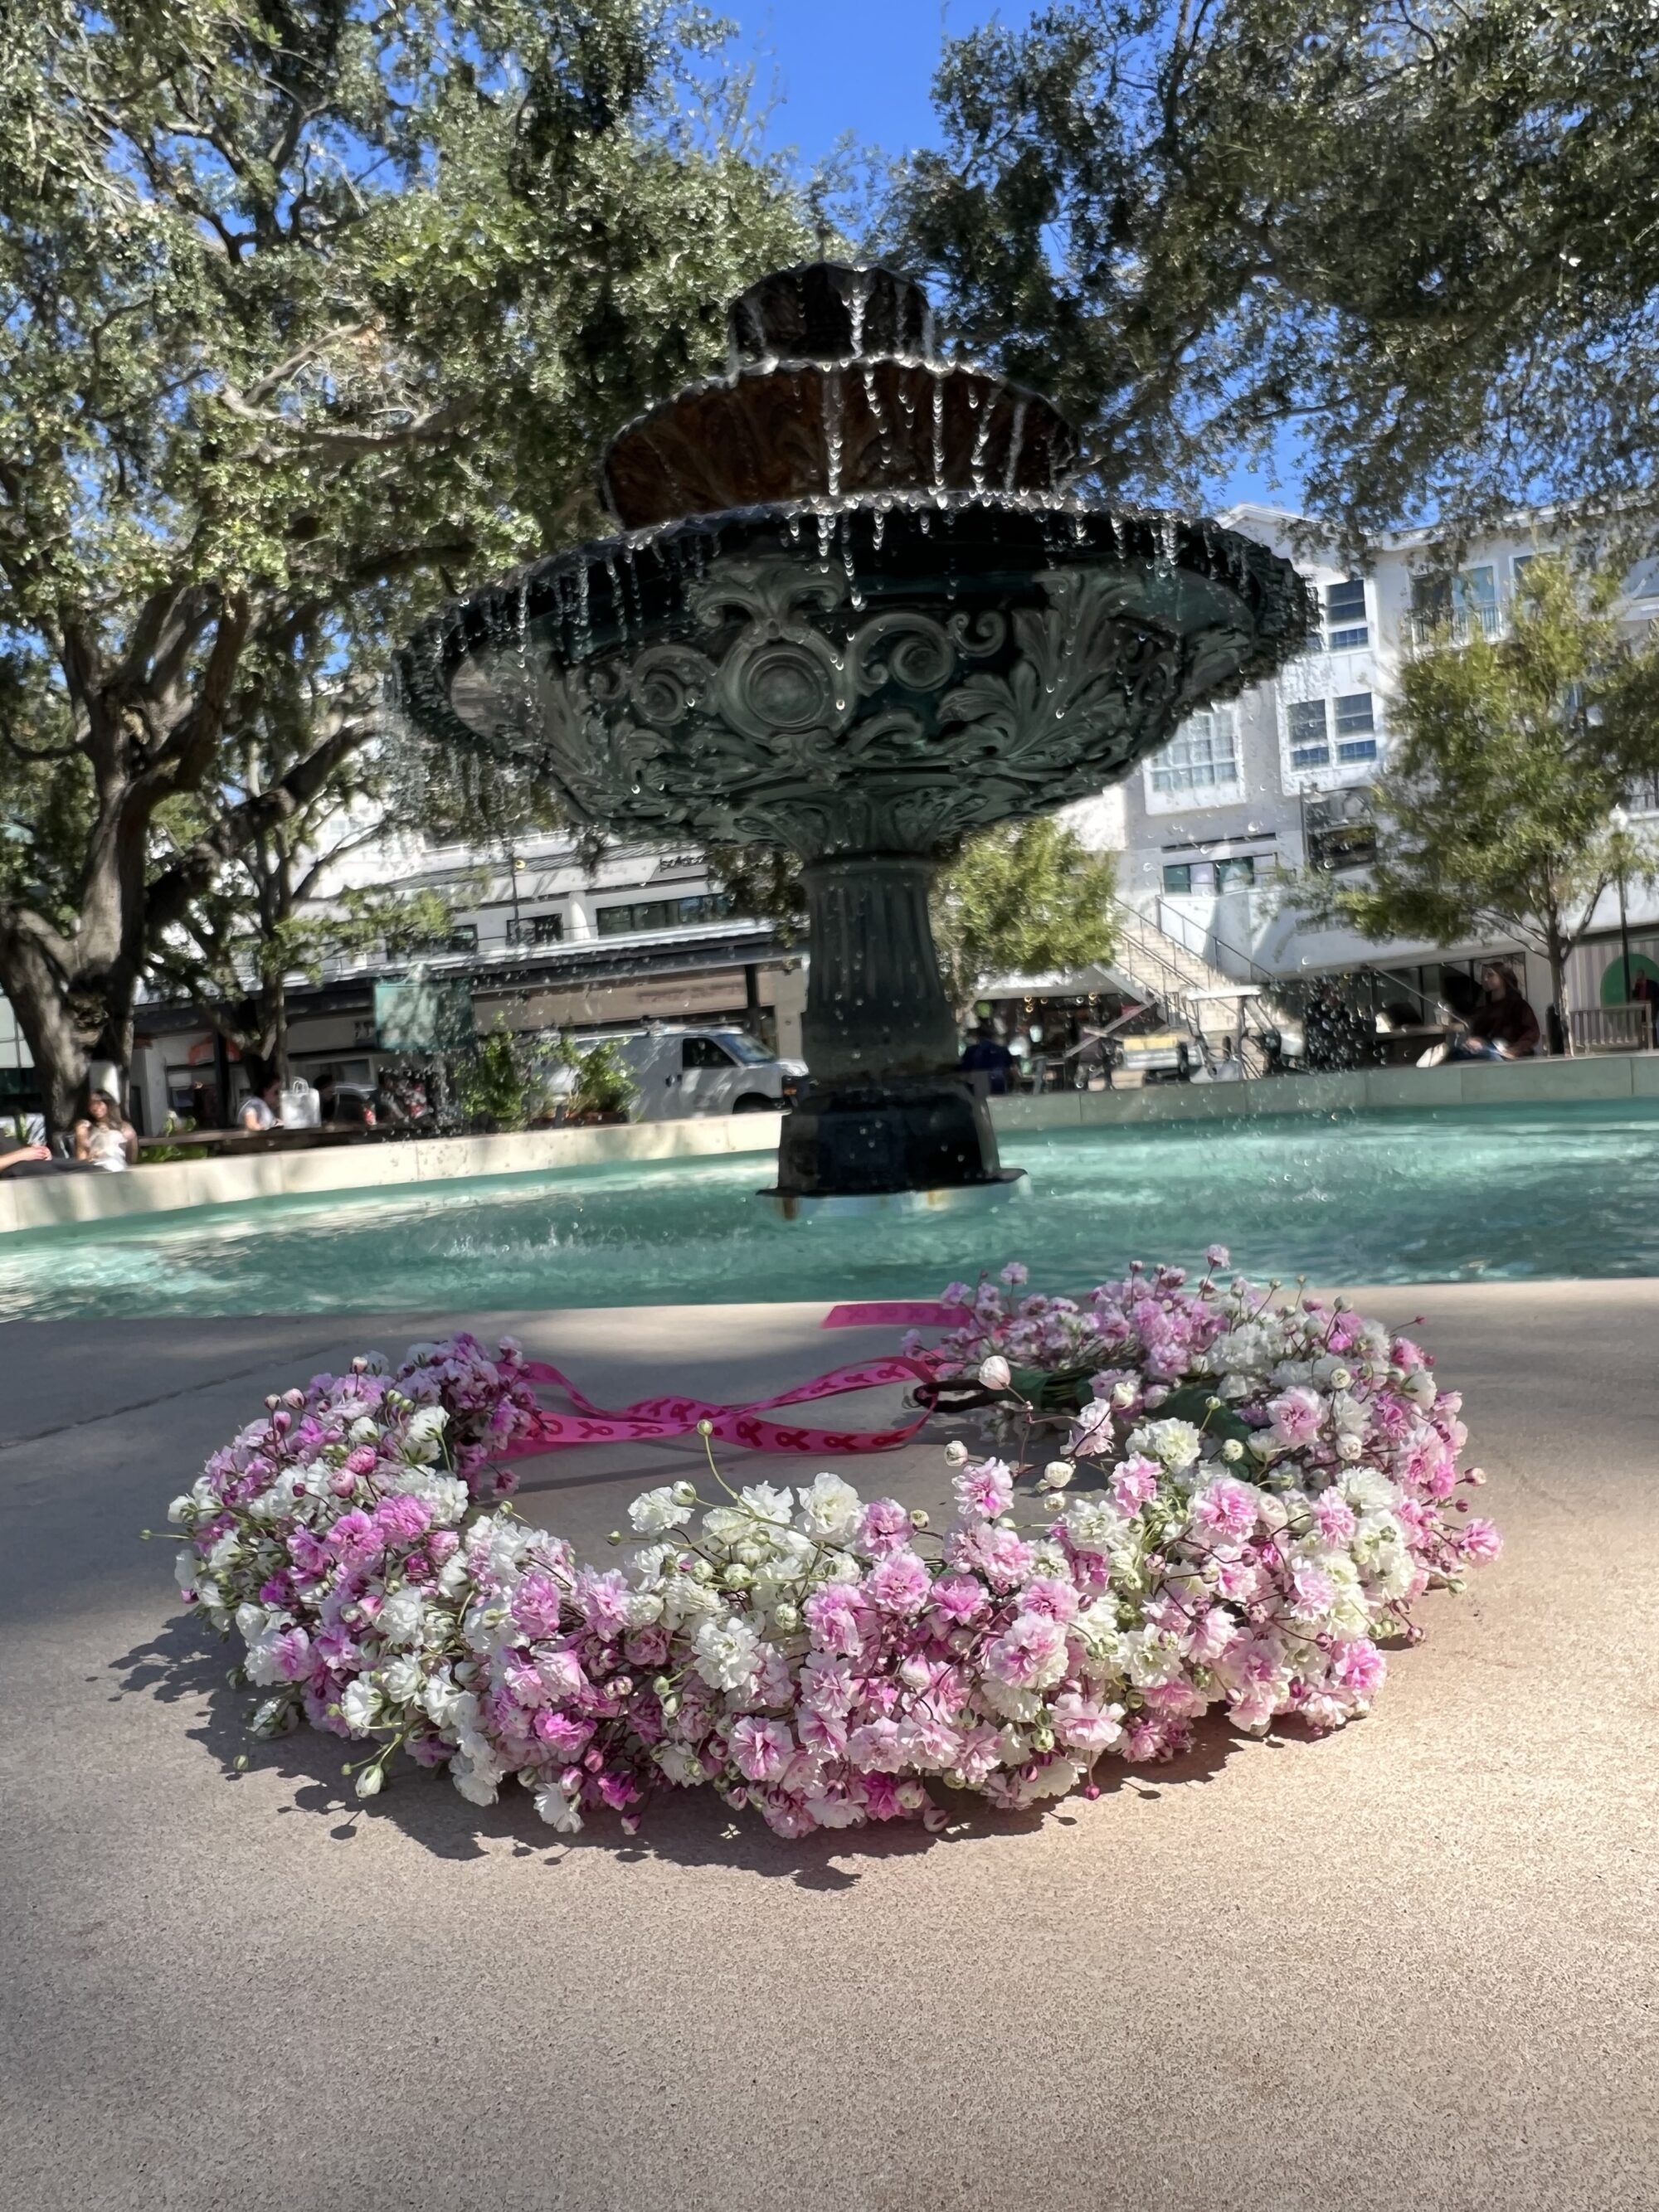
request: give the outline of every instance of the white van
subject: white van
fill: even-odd
[[[807,1075],[804,1062],[771,1058],[748,1036],[738,1030],[677,1028],[611,1038],[627,1064],[639,1091],[633,1116],[641,1121],[685,1116],[786,1110]]]

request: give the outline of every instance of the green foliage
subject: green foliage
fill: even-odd
[[[563,1064],[571,1069],[574,1079],[566,1097],[566,1111],[571,1116],[629,1116],[638,1096],[637,1085],[617,1044],[604,1039],[584,1049],[578,1049],[571,1040],[563,1039],[560,1047]]]
[[[93,1042],[125,1058],[135,988],[151,947],[252,839],[308,802],[335,765],[375,733],[375,683],[389,645],[447,592],[580,533],[599,520],[592,467],[605,437],[647,399],[719,362],[723,301],[807,240],[781,173],[751,156],[704,16],[659,0],[428,0],[379,13],[335,0],[40,0],[8,15],[0,84],[0,816],[29,830],[28,853],[0,856],[0,976],[40,1060],[55,1066]],[[228,747],[270,700],[325,679],[340,690],[276,782],[224,804]],[[162,808],[209,794],[195,842],[153,842]]]
[[[1109,959],[1116,942],[1112,918],[1116,873],[1111,856],[1089,851],[1073,830],[1050,817],[986,830],[965,842],[937,878],[932,901],[932,924],[947,988],[958,1009],[966,1012],[981,983],[999,973],[1064,973]],[[711,876],[732,897],[734,912],[773,921],[786,944],[806,934],[806,901],[800,862],[787,852],[715,846],[708,854]]]
[[[1049,816],[994,829],[973,838],[939,879],[933,899],[934,928],[948,984],[958,1009],[965,1011],[984,982],[999,973],[1065,974],[1109,960],[1116,940],[1112,916],[1116,873],[1111,856],[1091,852],[1069,828]]]
[[[469,1123],[501,1131],[517,1131],[526,1126],[536,1087],[532,1041],[528,1042],[500,1021],[468,1054],[457,1056],[453,1066],[456,1103],[462,1117]]]
[[[1301,434],[1310,506],[1358,538],[1425,513],[1469,524],[1547,495],[1604,501],[1654,494],[1659,451],[1659,240],[1648,216],[1659,150],[1659,20],[1636,0],[1059,0],[1017,31],[996,22],[949,43],[935,89],[945,143],[910,163],[890,216],[895,252],[940,274],[970,342],[1058,397],[1091,428],[1094,474],[1109,491],[1188,494],[1238,460],[1263,459],[1287,427]]]
[[[1367,881],[1316,895],[1320,904],[1373,940],[1401,936],[1444,945],[1493,931],[1538,949],[1550,962],[1555,1000],[1565,1018],[1565,963],[1601,893],[1622,870],[1631,880],[1659,878],[1659,855],[1612,818],[1631,775],[1659,762],[1659,643],[1624,644],[1612,611],[1618,580],[1610,571],[1582,577],[1559,559],[1540,556],[1529,565],[1508,638],[1493,642],[1477,631],[1465,645],[1443,635],[1408,659],[1401,671],[1389,763],[1376,784],[1380,849]]]

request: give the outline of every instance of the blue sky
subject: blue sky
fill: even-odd
[[[994,19],[1018,27],[1036,13],[1042,0],[720,0],[715,11],[738,27],[735,52],[755,65],[757,105],[769,106],[766,139],[775,150],[793,149],[802,172],[808,171],[849,131],[859,143],[896,155],[939,139],[929,89],[946,32],[957,35]],[[1252,472],[1240,471],[1216,492],[1216,507],[1253,497],[1277,505],[1293,503],[1294,486],[1288,453],[1281,452],[1282,482],[1276,487]]]
[[[861,142],[896,154],[937,138],[928,91],[945,30],[959,34],[996,17],[1011,26],[1025,22],[1036,10],[1031,0],[720,0],[716,11],[739,26],[738,48],[757,64],[757,93],[761,100],[775,94],[767,136],[775,148],[794,147],[808,168],[849,131]]]

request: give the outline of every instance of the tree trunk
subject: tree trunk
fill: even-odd
[[[1559,1018],[1565,1055],[1572,1056],[1574,1051],[1567,994],[1566,970],[1568,947],[1560,931],[1552,924],[1547,930],[1547,951],[1551,978],[1552,998]]]
[[[75,1018],[70,1002],[54,969],[39,947],[24,939],[0,934],[0,984],[10,1003],[33,1063],[48,1139],[68,1136],[77,1116],[96,1037]]]

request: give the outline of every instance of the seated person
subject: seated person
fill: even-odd
[[[239,1127],[246,1132],[262,1133],[280,1126],[282,1121],[283,1085],[279,1077],[272,1074],[257,1092],[245,1101],[239,1115]]]
[[[1480,970],[1481,996],[1468,1019],[1465,1032],[1452,1042],[1447,1056],[1452,1060],[1504,1060],[1531,1056],[1538,1051],[1540,1032],[1536,1016],[1521,992],[1514,969],[1507,963],[1490,963]]]
[[[137,1134],[106,1092],[94,1089],[88,1093],[84,1115],[75,1125],[73,1138],[75,1160],[107,1172],[123,1171],[137,1163]]]
[[[91,1162],[67,1161],[54,1158],[47,1144],[31,1143],[0,1151],[0,1179],[18,1179],[50,1175],[94,1171]]]

